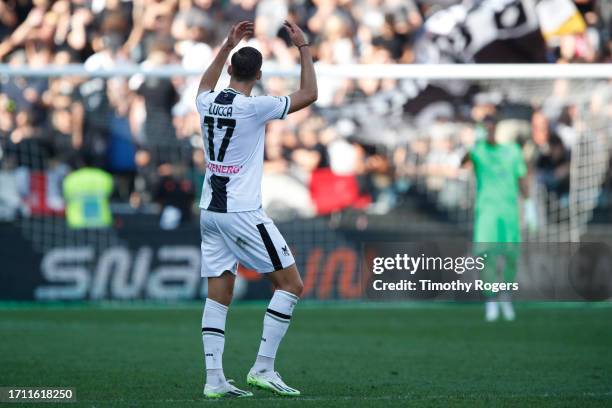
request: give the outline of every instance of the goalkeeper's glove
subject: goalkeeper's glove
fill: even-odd
[[[538,227],[537,213],[536,206],[534,200],[529,198],[525,199],[523,205],[524,205],[523,212],[524,217],[524,221],[527,227],[530,232],[535,232]]]

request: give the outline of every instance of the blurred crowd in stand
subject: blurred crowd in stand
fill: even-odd
[[[264,206],[273,212],[304,216],[323,214],[351,206],[383,214],[401,202],[402,195],[414,188],[434,194],[448,208],[469,206],[461,192],[466,180],[458,167],[460,158],[479,136],[479,119],[494,112],[501,121],[497,131],[502,138],[516,138],[523,146],[537,180],[561,200],[568,195],[571,149],[582,124],[568,81],[556,81],[550,88],[532,92],[537,101],[513,102],[493,84],[467,84],[459,95],[434,82],[424,91],[449,95],[433,104],[416,108],[410,105],[418,98],[415,81],[386,79],[356,80],[320,77],[317,105],[269,125],[265,148]],[[92,70],[138,64],[145,68],[176,64],[188,69],[204,70],[233,23],[246,19],[255,21],[255,36],[246,42],[263,52],[265,66],[293,67],[300,57],[281,27],[284,19],[295,21],[308,33],[317,65],[370,64],[409,64],[417,61],[417,43],[427,19],[437,11],[459,2],[408,0],[315,0],[305,1],[269,0],[55,0],[4,0],[0,2],[0,62],[14,66],[40,67],[80,63]],[[0,203],[5,217],[11,204],[23,214],[61,214],[65,207],[61,181],[72,171],[85,166],[99,167],[113,176],[112,202],[134,209],[150,208],[152,203],[179,209],[182,220],[188,220],[200,194],[205,166],[198,116],[194,104],[198,77],[153,78],[137,75],[126,78],[83,78],[64,75],[50,78],[0,76]],[[548,62],[611,62],[610,11],[603,13],[597,0],[576,0],[576,4],[588,28],[582,34],[559,37],[547,50]],[[257,88],[254,94],[287,94],[297,86],[294,79],[268,77]],[[595,86],[591,105],[612,120],[612,105]],[[228,81],[222,76],[220,87]]]

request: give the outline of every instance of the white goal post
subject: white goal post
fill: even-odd
[[[412,64],[406,65],[368,64],[328,65],[316,64],[316,71],[319,76],[357,79],[362,78],[421,79],[489,80],[502,79],[540,80],[545,79],[612,79],[612,64]],[[102,69],[87,69],[83,64],[51,65],[43,67],[18,66],[7,64],[0,64],[0,75],[9,76],[43,77],[76,76],[109,78],[131,76],[135,74],[143,74],[149,77],[157,77],[166,78],[178,76],[195,76],[203,74],[203,70],[186,69],[179,65],[169,65],[161,67],[147,67],[131,64],[118,65],[112,68]],[[264,75],[278,77],[299,77],[299,67],[284,68],[274,64],[264,64],[263,71]]]

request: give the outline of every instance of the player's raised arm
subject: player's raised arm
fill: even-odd
[[[213,90],[217,83],[229,54],[234,47],[245,37],[253,34],[254,26],[252,22],[246,21],[242,21],[242,22],[235,24],[230,31],[227,38],[221,47],[219,51],[208,68],[203,75],[201,79],[198,91],[198,95],[204,91]]]
[[[315,102],[318,96],[316,77],[311,53],[304,34],[300,28],[296,24],[286,21],[284,25],[294,45],[299,48],[300,56],[301,71],[300,84],[300,89],[290,95],[291,104],[288,113],[294,112],[304,108]]]

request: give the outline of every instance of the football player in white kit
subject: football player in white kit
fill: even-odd
[[[232,55],[228,73],[231,77],[229,87],[219,90],[214,90],[230,51],[245,37],[253,34],[253,23],[245,21],[233,26],[226,40],[201,79],[196,104],[200,117],[207,167],[201,202],[201,226],[202,276],[208,278],[208,292],[202,319],[202,332],[206,369],[205,396],[211,398],[252,396],[251,392],[238,389],[225,378],[222,365],[226,316],[232,297],[238,262],[265,275],[274,284],[275,290],[264,317],[262,338],[255,362],[247,376],[247,384],[286,396],[298,396],[301,392],[286,385],[274,368],[274,361],[278,347],[289,326],[293,310],[303,289],[303,284],[288,245],[274,224],[261,208],[261,180],[263,168],[265,128],[267,122],[280,119],[313,103],[317,98],[317,86],[311,53],[303,32],[293,23],[285,22],[284,26],[294,44],[299,50],[301,65],[300,89],[286,97],[250,96],[252,88],[261,76],[262,54],[252,47],[241,48]]]

